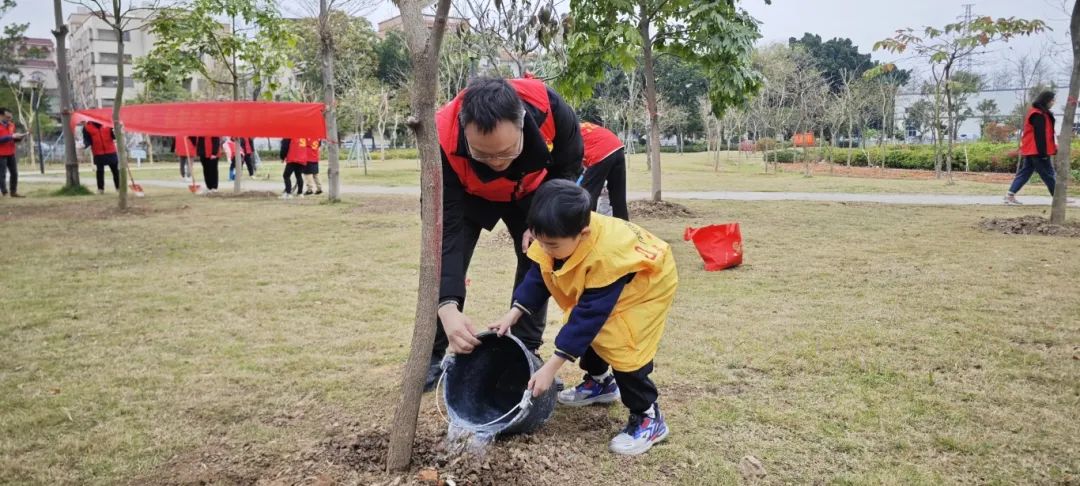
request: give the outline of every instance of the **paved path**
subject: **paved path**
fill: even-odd
[[[704,192],[664,191],[664,199],[683,200],[781,201],[848,202],[858,202],[905,205],[1003,205],[1003,196],[920,194],[842,193],[768,192],[744,192],[714,191]],[[391,195],[406,195],[419,196],[419,187],[413,186],[395,187],[345,184],[341,188],[343,194]],[[281,181],[244,180],[244,190],[282,191]],[[138,179],[141,186],[183,189],[188,187],[187,183],[177,180],[150,180]],[[20,178],[20,182],[35,183],[61,183],[64,178],[57,176],[26,175]],[[1026,205],[1049,206],[1052,202],[1050,196],[1019,196],[1018,199]],[[645,199],[649,197],[649,192],[629,192],[628,199]],[[222,181],[220,190],[225,193],[232,190],[232,181]],[[1080,207],[1075,200],[1069,206]]]

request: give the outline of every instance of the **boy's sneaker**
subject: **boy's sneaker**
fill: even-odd
[[[315,192],[315,195],[319,195],[323,194],[323,190],[321,189],[320,189]]]
[[[631,413],[626,428],[609,442],[609,449],[614,453],[624,455],[638,455],[646,452],[655,444],[665,439],[670,432],[659,409],[658,405],[654,404],[651,410],[652,416],[648,413],[640,415]]]
[[[1004,204],[1009,205],[1022,205],[1022,203],[1017,200],[1014,195],[1006,195],[1004,198]]]
[[[585,406],[593,404],[607,404],[620,400],[620,393],[613,376],[608,375],[602,382],[596,380],[590,375],[586,373],[582,383],[573,388],[564,390],[558,393],[557,400],[560,404],[574,407]]]

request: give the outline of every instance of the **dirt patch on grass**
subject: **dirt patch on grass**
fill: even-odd
[[[385,426],[332,419],[325,429],[329,435],[296,452],[281,455],[271,454],[255,445],[229,446],[217,443],[173,458],[148,475],[134,480],[130,484],[169,486],[215,484],[271,485],[316,484],[373,484],[384,485],[425,484],[492,485],[559,484],[571,470],[575,478],[589,484],[600,480],[613,481],[581,466],[592,463],[595,455],[606,454],[606,439],[617,432],[621,424],[609,417],[604,409],[573,411],[550,421],[538,434],[498,439],[480,455],[447,445],[445,424],[430,416],[421,415],[414,444],[412,464],[407,472],[391,474],[385,472],[389,433]]]
[[[1040,216],[1030,215],[1016,218],[983,218],[979,224],[982,229],[997,233],[1020,235],[1035,235],[1058,236],[1080,238],[1080,223],[1073,221],[1067,221],[1065,225],[1053,225],[1047,219]]]
[[[86,201],[66,200],[62,202],[41,204],[20,204],[0,206],[0,222],[7,222],[20,220],[44,218],[58,220],[100,220],[117,218],[142,217],[159,214],[177,213],[191,208],[186,204],[170,207],[152,207],[132,204],[125,210],[119,210],[116,205],[116,201],[111,198],[108,202],[96,200],[92,201]]]
[[[229,192],[215,192],[206,194],[206,197],[212,198],[233,199],[266,199],[279,197],[279,193],[271,191],[243,191],[239,193]]]
[[[353,211],[356,213],[364,215],[373,214],[391,214],[410,213],[419,216],[420,208],[420,202],[418,198],[403,196],[399,197],[393,196],[361,196]]]
[[[695,217],[695,213],[685,206],[679,204],[666,201],[655,202],[651,201],[634,200],[628,202],[628,206],[629,212],[632,218],[640,217],[643,218],[655,218],[659,219],[664,218]]]
[[[837,164],[817,163],[811,163],[811,173],[815,175],[838,175],[862,178],[902,180],[932,180],[936,178],[935,172],[926,170],[901,169],[870,167],[845,167],[842,162]],[[953,171],[953,179],[975,182],[1007,184],[1013,180],[1013,173],[965,172]],[[785,163],[779,164],[781,171],[795,173],[805,173],[805,167],[803,163]]]

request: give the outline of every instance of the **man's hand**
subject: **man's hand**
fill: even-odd
[[[528,229],[526,229],[522,237],[522,242],[521,253],[527,253],[528,249],[533,241],[534,239],[532,232]]]
[[[26,135],[26,133],[16,133],[12,135],[12,138],[17,141],[21,141]]]
[[[448,338],[450,348],[452,352],[459,354],[466,354],[471,353],[480,342],[475,336],[471,320],[465,315],[457,309],[456,305],[444,305],[439,309],[438,314],[441,320],[445,332]]]
[[[496,332],[499,337],[504,336],[515,323],[519,320],[523,313],[518,307],[512,307],[510,310],[497,320],[488,325],[489,329]]]
[[[551,388],[553,382],[556,374],[559,369],[566,360],[559,356],[553,356],[544,366],[533,375],[528,383],[528,388],[532,393],[532,397],[538,397],[542,395]]]

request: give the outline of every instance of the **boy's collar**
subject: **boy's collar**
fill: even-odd
[[[598,238],[598,233],[594,217],[590,217],[590,222],[589,227],[591,230],[585,238],[582,238],[574,252],[568,257],[560,268],[556,270],[554,267],[555,260],[537,247],[539,254],[543,256],[548,265],[556,276],[560,276],[565,274],[582,262],[595,246]],[[593,211],[592,216],[597,215]]]

